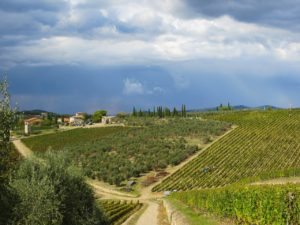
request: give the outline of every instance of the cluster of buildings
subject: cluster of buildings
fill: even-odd
[[[71,116],[63,116],[52,118],[52,123],[55,124],[70,126],[81,126],[94,124],[93,123],[91,119],[86,119],[87,113],[81,112],[77,112],[75,115]],[[36,125],[42,125],[45,120],[49,118],[47,113],[41,113],[41,115],[36,115],[29,117],[31,118],[24,119],[25,130],[25,134],[30,134],[31,132],[31,126]],[[101,122],[99,123],[106,124],[111,124],[114,117],[115,116],[103,116]]]

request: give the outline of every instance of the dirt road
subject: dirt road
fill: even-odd
[[[25,158],[27,158],[33,156],[33,152],[24,144],[23,144],[21,140],[17,139],[15,140],[12,141],[12,142],[19,153]]]
[[[153,201],[149,200],[150,201],[147,201],[148,206],[145,212],[141,215],[136,224],[137,225],[157,225],[158,223],[158,207],[159,207],[158,203],[157,203]]]

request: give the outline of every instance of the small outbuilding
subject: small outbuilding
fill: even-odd
[[[34,125],[42,125],[40,124],[44,121],[43,120],[39,118],[34,117],[32,118],[31,118],[24,120],[24,131],[26,135],[30,135],[31,133],[31,126]]]

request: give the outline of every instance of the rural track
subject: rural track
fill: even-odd
[[[157,225],[158,223],[158,210],[159,206],[157,202],[154,202],[150,200],[147,201],[148,206],[146,210],[139,218],[136,224],[137,225]]]
[[[19,139],[16,139],[11,142],[14,144],[14,145],[16,149],[24,158],[28,158],[33,156],[33,152]]]

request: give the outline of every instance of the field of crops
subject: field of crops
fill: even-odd
[[[70,157],[77,165],[81,166],[86,175],[109,183],[118,185],[132,177],[138,177],[142,173],[158,169],[162,169],[170,165],[176,165],[200,149],[196,144],[206,143],[225,132],[231,127],[229,123],[212,121],[205,121],[194,118],[183,119],[177,118],[178,119],[148,120],[143,120],[138,123],[138,126],[102,128],[86,129],[80,129],[52,134],[23,139],[23,142],[32,150],[38,152],[43,152],[48,149],[59,150],[64,150],[68,152]],[[189,140],[193,140],[193,145],[190,144]]]
[[[115,200],[99,200],[98,203],[99,207],[102,208],[105,216],[109,225],[119,225],[123,223],[125,221],[134,213],[142,207],[142,203],[136,202],[127,201]]]
[[[227,217],[235,220],[237,224],[256,224],[265,225],[276,224],[280,225],[287,224],[291,224],[295,225],[300,224],[300,186],[261,186],[235,187],[237,186],[214,189],[200,190],[173,193],[170,197],[176,199],[197,210],[203,211],[204,210],[218,215],[222,217]]]
[[[53,149],[55,150],[64,148],[64,147],[72,145],[83,145],[88,142],[92,142],[100,139],[107,135],[122,131],[122,130],[126,128],[120,127],[109,127],[105,128],[99,128],[83,129],[81,128],[57,133],[53,133],[34,137],[26,138],[22,140],[30,149],[36,152],[45,152],[46,150]]]
[[[189,190],[194,189],[218,187],[237,182],[244,178],[263,175],[265,178],[267,174],[280,176],[287,174],[292,175],[299,172],[300,164],[300,110],[277,110],[275,111],[250,111],[228,112],[204,114],[201,116],[210,119],[225,121],[238,125],[238,127],[218,141],[213,144],[196,158],[175,173],[153,189],[154,191],[173,190]]]

